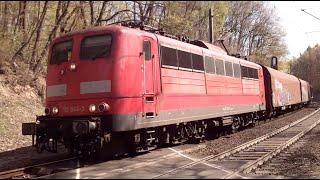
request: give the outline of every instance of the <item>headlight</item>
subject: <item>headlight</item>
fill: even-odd
[[[58,108],[54,106],[52,109],[52,113],[55,114],[59,113],[58,112]]]
[[[50,113],[50,108],[46,107],[45,110],[45,115],[49,115]]]
[[[102,112],[107,111],[111,108],[110,107],[107,103],[103,102],[99,104],[98,108],[99,112]]]
[[[91,112],[95,112],[96,108],[97,107],[93,104],[92,103],[89,107],[89,111]]]
[[[75,71],[76,69],[76,64],[75,63],[71,63],[70,65],[70,69],[71,71]]]

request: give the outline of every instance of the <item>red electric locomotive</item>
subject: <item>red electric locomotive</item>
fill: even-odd
[[[110,151],[121,148],[133,153],[148,150],[167,143],[179,143],[189,139],[201,140],[210,128],[217,132],[223,129],[233,131],[250,124],[254,125],[255,121],[267,114],[264,75],[263,69],[260,65],[231,56],[220,48],[202,41],[184,42],[158,34],[124,26],[110,25],[67,33],[53,40],[50,47],[47,74],[47,87],[45,115],[37,117],[36,123],[23,123],[23,135],[33,135],[35,139],[35,145],[40,152],[44,149],[56,151],[57,142],[61,142],[72,152],[80,152]]]

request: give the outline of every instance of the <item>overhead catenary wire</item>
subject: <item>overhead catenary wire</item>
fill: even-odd
[[[306,23],[306,22],[301,15],[305,13],[310,15],[319,20],[320,20],[320,18],[319,18],[316,16],[307,12],[306,13],[306,9],[311,9],[306,7],[301,7],[301,5],[294,1],[287,1],[287,3],[290,3],[285,7],[288,7],[292,9],[293,11],[291,12],[297,15],[298,15],[298,19],[294,18],[294,20],[290,18],[290,21],[295,22],[300,21],[299,26],[294,26],[296,27],[295,30],[300,32],[301,34],[305,36],[304,43],[309,42],[306,44],[310,44],[312,39],[311,39],[309,35],[310,35],[309,31],[305,28],[309,28],[308,27]],[[300,54],[302,53],[301,51]],[[303,5],[305,5],[304,3]],[[306,25],[303,25],[304,24]]]
[[[300,10],[306,13],[319,20],[320,20],[319,18],[315,16],[310,13],[309,13],[304,9],[302,9]]]

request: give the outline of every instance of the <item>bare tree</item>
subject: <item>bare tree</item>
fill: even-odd
[[[84,10],[84,4],[83,6],[84,2],[82,1],[80,1],[80,5],[81,17],[82,21],[83,19],[84,27],[87,27],[87,23]]]
[[[67,1],[63,3],[59,7],[58,5],[56,13],[57,12],[59,12],[61,7],[61,15],[57,16],[56,17],[55,24],[49,35],[46,43],[40,55],[36,60],[32,66],[32,70],[35,72],[39,67],[39,65],[41,61],[46,54],[47,53],[47,49],[51,40],[55,37],[57,30],[62,21],[66,16],[68,12],[68,8],[70,3],[71,2]]]
[[[26,25],[26,12],[27,2],[25,1],[19,1],[19,9],[17,18],[14,28],[14,34],[16,34],[16,30],[18,26],[20,30],[21,29],[22,29],[25,35]]]
[[[101,25],[102,18],[104,14],[104,12],[106,8],[107,1],[103,1],[101,10],[100,11],[96,21],[94,25],[97,26]]]
[[[42,11],[42,13],[40,19],[38,21],[36,26],[33,30],[27,41],[22,44],[22,45],[16,52],[11,59],[11,60],[15,60],[16,56],[29,44],[31,39],[38,28],[40,28],[41,25],[42,27],[42,23],[47,11],[48,0],[47,2],[46,0]]]
[[[8,30],[8,25],[7,27],[8,21],[8,17],[9,19],[8,14],[8,1],[6,1],[4,2],[3,15],[3,25],[2,32],[2,36],[4,39]]]
[[[36,56],[38,51],[37,52],[38,47],[38,43],[40,38],[41,33],[44,19],[45,14],[47,10],[47,7],[48,2],[46,0],[45,5],[46,8],[44,9],[43,10],[43,16],[40,17],[38,26],[37,27],[36,33],[36,37],[34,41],[34,45],[32,49],[32,53],[30,63],[32,66],[36,60]]]
[[[267,6],[266,2],[250,1],[233,1],[229,2],[230,6],[230,10],[224,26],[224,32],[232,32],[226,42],[231,52],[235,53],[239,53],[245,55],[250,56],[250,60],[264,64],[268,64],[267,58],[275,55],[280,56],[284,56],[287,52],[287,48],[283,41],[282,37],[285,35],[278,22],[275,13],[274,9]]]

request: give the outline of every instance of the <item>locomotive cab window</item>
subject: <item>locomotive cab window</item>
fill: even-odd
[[[81,43],[80,55],[80,59],[83,60],[93,59],[107,57],[110,55],[111,51],[112,40],[112,36],[110,35],[97,35],[93,36],[89,36],[84,38]]]
[[[51,59],[50,60],[50,64],[60,64],[60,63],[69,61],[71,58],[72,48],[73,44],[71,40],[69,41],[68,41],[57,43],[53,46],[52,51]]]
[[[150,41],[145,41],[147,40],[143,41],[143,48],[144,56],[145,54],[144,60],[147,61],[151,60],[151,46]]]

